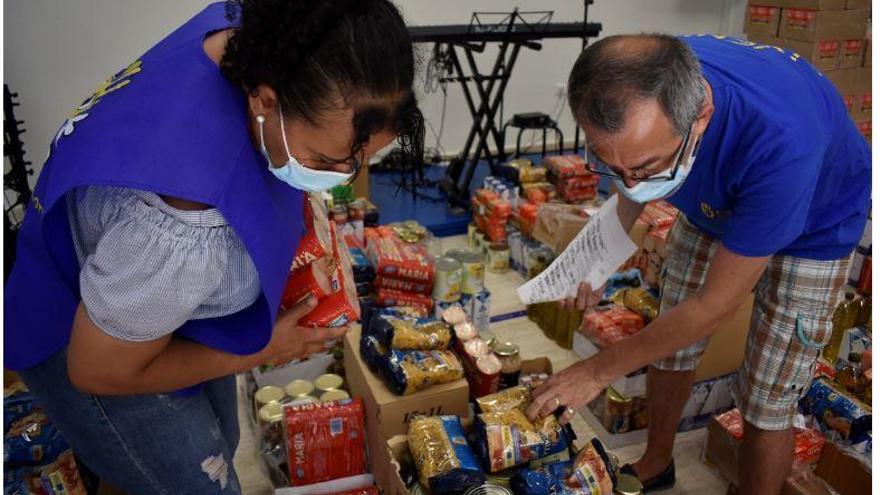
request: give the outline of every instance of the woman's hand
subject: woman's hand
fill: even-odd
[[[283,311],[276,320],[271,339],[269,343],[259,354],[261,363],[278,364],[285,363],[295,359],[301,359],[313,354],[327,350],[332,347],[333,342],[341,337],[348,329],[347,327],[335,328],[312,328],[299,326],[299,320],[309,313],[317,304],[317,300],[314,296],[310,296],[290,309]]]
[[[564,310],[572,310],[576,309],[580,311],[595,307],[602,299],[605,289],[605,285],[594,292],[588,283],[582,282],[579,286],[576,298],[568,298],[559,302]]]
[[[601,382],[599,375],[593,368],[591,360],[587,359],[579,362],[553,375],[542,385],[533,392],[534,399],[527,412],[529,418],[541,417],[551,414],[561,407],[566,408],[559,419],[562,424],[568,423],[572,418],[576,410],[581,408],[590,402],[600,394],[607,385]]]

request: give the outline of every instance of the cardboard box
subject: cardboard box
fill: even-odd
[[[776,36],[779,31],[781,12],[781,7],[756,5],[747,6],[744,18],[744,31],[748,34],[756,33],[765,34],[771,36]]]
[[[845,9],[849,10],[870,9],[871,7],[871,0],[846,0]]]
[[[861,67],[863,62],[865,45],[865,39],[851,39],[839,42],[840,45],[839,50],[840,54],[838,68],[854,68]]]
[[[866,67],[862,67],[854,69],[854,78],[853,85],[854,89],[864,91],[870,91],[872,87],[872,72],[870,68]]]
[[[871,493],[871,470],[863,462],[851,455],[842,451],[834,444],[829,442],[824,448],[816,468],[815,474],[825,480],[841,495],[857,495]]]
[[[801,9],[783,9],[779,33],[780,38],[804,41],[855,39],[863,38],[867,28],[868,10],[851,10],[821,11]]]
[[[767,45],[771,46],[782,47],[784,43],[782,39],[776,36],[771,36],[766,34],[760,33],[747,33],[747,39],[751,41],[760,45]]]
[[[823,10],[845,10],[846,0],[782,0],[781,3],[783,8],[798,9]]]
[[[396,435],[406,433],[409,420],[414,414],[436,415],[447,414],[469,417],[470,413],[468,384],[464,378],[454,382],[434,386],[407,396],[398,396],[391,392],[381,378],[370,371],[361,357],[359,347],[361,331],[360,327],[355,326],[344,337],[346,377],[352,397],[360,397],[364,403],[366,432],[371,471],[381,487],[387,472],[385,467],[388,463],[385,445],[386,440]]]
[[[810,62],[817,68],[822,71],[834,70],[838,68],[840,62],[841,50],[841,42],[836,40],[826,40],[813,42],[785,39],[783,42],[783,47],[797,54],[802,58]]]
[[[750,294],[741,304],[732,317],[719,328],[710,338],[708,345],[698,366],[695,371],[695,382],[706,380],[722,376],[737,371],[741,364],[745,353],[746,340],[748,335],[754,301],[754,295]]]
[[[642,396],[647,393],[646,379],[647,373],[647,368],[643,368],[614,381],[611,385],[615,390],[625,397],[633,397]],[[586,359],[599,352],[599,348],[582,333],[576,332],[574,335],[572,351],[581,358]]]
[[[871,67],[872,47],[872,39],[868,37],[865,41],[865,46],[862,66],[868,68],[866,67]]]
[[[872,93],[869,89],[868,91],[853,91],[847,95],[848,101],[846,100],[848,112],[855,123],[867,119],[871,119],[872,99]]]
[[[385,495],[411,495],[400,475],[401,461],[405,455],[409,452],[406,435],[397,435],[387,440],[384,445],[386,459],[388,459],[388,463],[384,467],[385,473],[383,477],[384,482],[379,485]]]
[[[829,80],[838,90],[842,95],[853,92],[856,88],[856,81],[859,70],[855,68],[850,68],[846,69],[840,69],[826,72],[825,75]]]

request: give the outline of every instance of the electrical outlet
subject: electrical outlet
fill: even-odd
[[[555,93],[556,97],[565,97],[567,93],[567,83],[563,82],[560,82],[556,84],[556,91]]]

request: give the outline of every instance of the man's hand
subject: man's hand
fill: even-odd
[[[290,309],[282,312],[276,320],[270,343],[259,353],[264,363],[277,364],[285,363],[295,359],[301,359],[313,354],[332,348],[334,341],[339,339],[348,329],[347,327],[335,328],[311,328],[299,326],[299,320],[308,314],[317,304],[317,300],[314,296],[310,297],[298,303]]]
[[[591,359],[587,359],[574,364],[558,373],[553,375],[542,385],[535,390],[533,402],[527,411],[529,418],[542,417],[551,414],[559,408],[564,407],[565,409],[559,419],[562,424],[568,423],[576,410],[581,408],[597,397],[607,385],[601,382],[599,375],[594,369]]]
[[[602,299],[606,287],[604,284],[599,290],[593,291],[589,284],[582,282],[579,286],[577,296],[573,298],[568,298],[560,301],[561,307],[566,310],[572,310],[576,309],[580,311],[595,307]]]

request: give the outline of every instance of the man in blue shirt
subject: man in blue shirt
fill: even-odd
[[[693,383],[693,374],[709,337],[754,290],[755,304],[745,358],[732,391],[746,423],[738,479],[741,493],[780,493],[792,461],[793,444],[792,425],[796,404],[811,379],[816,356],[831,336],[831,316],[848,274],[851,255],[863,231],[869,209],[871,164],[869,146],[849,118],[842,100],[833,85],[809,63],[782,49],[735,39],[712,36],[673,37],[661,35],[609,36],[582,52],[571,73],[569,103],[587,137],[589,165],[596,173],[611,176],[621,197],[617,212],[625,229],[630,228],[647,201],[666,198],[682,211],[669,237],[659,317],[643,331],[559,373],[537,391],[531,415],[566,407],[565,420],[617,378],[648,364],[649,429],[647,451],[638,462],[623,469],[641,478],[647,491],[671,487],[675,480],[672,453],[676,428]],[[566,303],[583,309],[594,302],[596,294],[582,283],[577,300]]]

